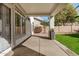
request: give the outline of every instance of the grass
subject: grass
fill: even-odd
[[[79,55],[79,34],[57,34],[56,36],[56,40],[57,40],[61,43],[66,46],[73,51]]]

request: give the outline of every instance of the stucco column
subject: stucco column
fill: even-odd
[[[31,32],[33,36],[34,33],[34,18],[33,17],[29,17],[31,22]]]
[[[49,33],[50,39],[54,39],[55,35],[54,37],[55,34],[54,29],[54,16],[50,16],[49,21]]]
[[[21,31],[21,35],[23,33],[22,30],[22,21],[23,23],[22,19],[23,21],[22,17],[22,15],[20,21]]]
[[[15,37],[14,39],[15,35],[15,5],[13,4],[9,5],[11,6],[11,47],[14,48],[15,46]]]

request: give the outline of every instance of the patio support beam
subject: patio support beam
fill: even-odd
[[[31,15],[31,17],[29,17],[31,22],[31,32],[33,36],[34,33],[34,19]]]
[[[50,16],[49,21],[50,19],[49,24],[49,29],[50,39],[54,39],[54,31],[53,33],[52,31],[54,30],[54,20],[55,22],[54,16]],[[51,31],[52,33],[51,35]]]

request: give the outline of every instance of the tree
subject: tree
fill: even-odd
[[[56,20],[55,23],[56,26],[65,25],[67,23],[71,23],[71,32],[72,30],[72,26],[75,21],[76,21],[75,17],[77,14],[76,10],[75,9],[71,4],[67,4],[65,7],[64,9],[63,7],[63,11],[62,9],[57,15],[56,13],[55,20]]]
[[[74,17],[76,18],[76,22],[78,22],[79,24],[79,16]]]
[[[65,7],[65,9],[64,7],[62,11],[61,11],[57,14],[56,14],[55,19],[56,21],[55,20],[55,25],[65,25],[65,23],[71,23],[75,22],[75,17],[77,14],[76,10],[75,9],[71,4],[67,4]]]

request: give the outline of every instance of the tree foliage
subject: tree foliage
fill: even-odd
[[[74,17],[76,18],[76,22],[79,23],[79,16]]]
[[[57,15],[56,13],[55,20],[55,25],[65,25],[65,23],[71,23],[75,22],[75,17],[77,14],[76,10],[75,9],[71,4],[67,4],[65,7],[64,9],[63,7],[63,11],[62,9]]]
[[[49,22],[41,22],[41,25],[45,26],[49,26]]]

